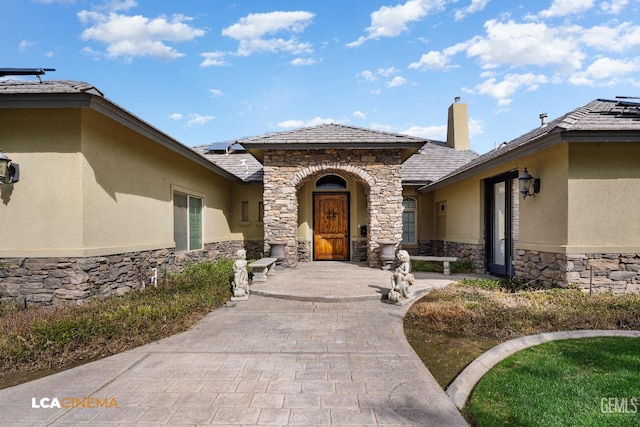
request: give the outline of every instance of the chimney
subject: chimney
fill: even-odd
[[[466,103],[459,103],[461,97],[455,97],[455,102],[448,108],[447,145],[457,150],[469,150],[470,148],[469,140],[468,117],[468,109]]]

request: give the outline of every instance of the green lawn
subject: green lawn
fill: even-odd
[[[485,427],[510,425],[519,426],[640,426],[640,338],[603,337],[550,342],[526,349],[504,360],[495,367],[479,382],[465,410],[468,418],[473,425]]]

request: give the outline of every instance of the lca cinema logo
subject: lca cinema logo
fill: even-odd
[[[31,407],[35,409],[58,409],[81,408],[95,409],[102,408],[118,408],[119,406],[116,397],[106,397],[102,398],[96,397],[64,397],[60,398],[54,397],[44,397],[40,398],[32,397]]]

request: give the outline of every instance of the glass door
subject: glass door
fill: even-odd
[[[486,246],[485,250],[486,256],[486,268],[489,273],[500,276],[513,276],[512,259],[512,249],[513,245],[512,226],[513,215],[512,208],[512,182],[517,175],[510,173],[496,177],[487,179],[485,183],[485,226]]]

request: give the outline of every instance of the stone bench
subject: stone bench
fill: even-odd
[[[267,281],[267,276],[275,275],[275,264],[278,258],[262,258],[248,265],[252,268],[253,276],[253,281],[262,282]]]
[[[430,256],[411,256],[411,260],[425,261],[434,262],[443,262],[443,275],[450,275],[450,262],[458,261],[458,257],[452,257]]]

